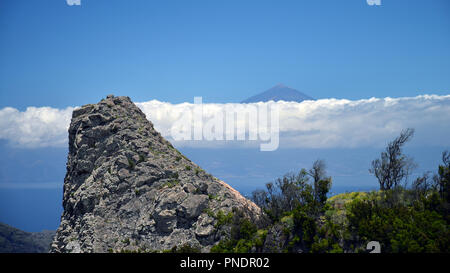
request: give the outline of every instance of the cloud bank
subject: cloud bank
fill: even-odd
[[[321,99],[316,101],[292,102],[269,102],[257,104],[277,104],[279,110],[280,142],[280,147],[321,148],[383,146],[403,129],[410,127],[416,129],[416,135],[413,142],[417,145],[424,146],[450,146],[450,95],[443,96],[433,95],[422,95],[415,97],[391,98],[374,98],[358,100],[334,99]],[[67,145],[67,132],[74,107],[59,109],[48,107],[29,107],[22,112],[10,107],[0,109],[0,139],[8,140],[12,145],[19,145],[25,147],[45,147],[50,146],[63,147]],[[173,104],[154,100],[146,102],[136,103],[163,136],[171,140],[171,129],[177,120],[188,111],[192,111],[194,103]],[[178,146],[208,147],[219,146],[227,147],[231,145],[244,146],[257,145],[249,141],[178,141],[173,143]],[[203,104],[204,122],[214,117],[216,113],[223,111],[226,107],[239,108],[243,104],[225,104],[207,103]],[[245,123],[238,123],[238,126],[245,126]]]

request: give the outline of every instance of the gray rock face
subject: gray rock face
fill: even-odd
[[[153,251],[169,249],[186,244],[206,252],[226,234],[226,227],[215,228],[217,220],[214,216],[220,211],[228,214],[234,207],[244,211],[246,217],[256,220],[261,214],[260,209],[252,202],[246,199],[224,182],[206,173],[198,166],[185,157],[157,132],[138,107],[134,105],[128,97],[115,97],[111,95],[94,105],[90,104],[74,110],[69,131],[69,150],[64,188],[63,205],[64,211],[61,217],[61,223],[51,247],[51,252],[101,252],[129,250],[134,251]]]

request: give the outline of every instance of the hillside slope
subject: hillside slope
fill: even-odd
[[[55,234],[55,231],[51,231],[45,230],[41,232],[26,232],[21,230],[2,223],[0,223],[0,253],[41,253],[49,251],[52,240]]]

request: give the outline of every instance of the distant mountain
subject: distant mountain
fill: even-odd
[[[275,101],[279,101],[281,100],[286,101],[290,101],[301,102],[305,100],[314,100],[313,98],[300,92],[300,91],[294,89],[286,86],[282,84],[279,84],[261,93],[251,97],[241,102],[243,103],[266,102],[271,100]]]
[[[54,231],[45,230],[41,232],[26,232],[2,223],[0,223],[0,253],[41,253],[48,252],[50,248],[51,243],[56,232]]]

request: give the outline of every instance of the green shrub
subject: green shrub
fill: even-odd
[[[232,223],[231,222],[233,217],[233,213],[231,212],[230,212],[226,214],[221,210],[219,210],[217,214],[216,214],[214,218],[216,218],[217,222],[216,221],[215,228],[217,229],[226,224]]]
[[[439,213],[439,211],[426,209],[430,202],[433,202],[431,195],[429,199],[425,199],[417,202],[413,205],[405,205],[401,203],[394,204],[393,206],[384,203],[385,199],[377,200],[373,198],[365,200],[356,200],[350,205],[348,218],[349,222],[348,228],[350,232],[358,235],[361,239],[360,244],[364,244],[370,241],[377,241],[381,243],[381,252],[450,252],[450,232],[448,228],[448,224],[445,220],[445,215]]]

